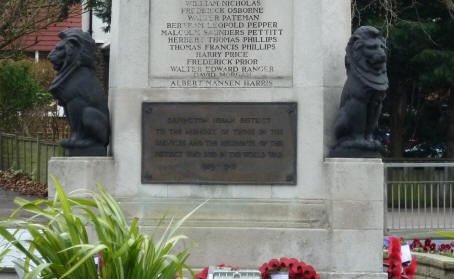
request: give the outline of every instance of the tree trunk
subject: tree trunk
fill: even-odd
[[[450,89],[450,95],[448,103],[449,109],[448,125],[446,137],[447,143],[447,150],[448,148],[447,157],[450,158],[454,158],[454,89]]]
[[[403,84],[398,84],[393,92],[390,92],[391,104],[391,157],[398,158],[402,157],[403,147],[403,133],[405,125],[404,124],[406,116],[407,98],[405,90]]]

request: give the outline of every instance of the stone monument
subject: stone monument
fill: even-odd
[[[181,216],[204,200],[210,199],[184,226],[183,232],[199,244],[193,249],[188,264],[197,270],[209,266],[223,263],[244,268],[257,268],[272,258],[295,257],[313,266],[322,278],[348,279],[353,278],[371,279],[387,277],[382,271],[383,211],[383,166],[380,159],[338,159],[326,158],[334,141],[332,133],[340,95],[346,78],[344,68],[345,47],[350,36],[350,1],[313,0],[175,0],[127,1],[113,0],[109,104],[112,122],[112,157],[52,158],[48,173],[55,175],[68,190],[91,187],[98,182],[119,199],[130,216],[140,217],[142,229],[149,230],[168,209],[170,215]]]

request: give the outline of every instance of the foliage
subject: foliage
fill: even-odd
[[[106,23],[106,27],[103,28],[105,32],[110,32],[111,18],[112,0],[87,0],[86,3],[87,6],[86,9],[93,9],[95,15],[101,19],[103,23]]]
[[[49,87],[55,75],[55,72],[50,62],[46,60],[36,62],[32,59],[28,58],[17,61],[9,60],[0,60],[0,68],[7,66],[11,66],[15,68],[26,69],[28,78],[24,80],[19,79],[10,79],[6,77],[9,85],[5,89],[7,94],[0,94],[6,96],[5,98],[12,98],[12,96],[23,99],[28,104],[26,108],[20,107],[14,107],[16,110],[16,114],[8,114],[9,118],[1,118],[9,124],[0,126],[0,130],[17,133],[18,132],[27,136],[33,136],[41,134],[48,131],[52,126],[52,135],[51,139],[59,138],[58,119],[56,116],[57,112],[57,107],[50,94],[43,89]],[[38,86],[34,89],[35,93],[29,91],[27,95],[21,94],[19,96],[14,88],[29,80]],[[9,105],[14,106],[16,103]],[[20,84],[13,84],[17,82]]]
[[[32,46],[30,45],[25,45],[21,42],[20,38],[28,34],[34,33],[66,18],[71,15],[80,15],[82,11],[79,5],[84,4],[83,12],[87,12],[91,8],[94,12],[94,14],[101,18],[103,22],[107,23],[106,31],[110,30],[111,0],[89,0],[85,1],[79,0],[2,0],[0,3],[0,50],[7,50],[7,52],[2,52],[2,56],[9,55],[15,56],[18,54],[12,50],[22,50]]]
[[[382,30],[387,39],[387,44],[389,49],[388,64],[388,73],[390,80],[390,86],[387,98],[384,105],[384,115],[391,115],[389,126],[381,128],[391,133],[391,142],[392,156],[397,157],[403,155],[409,157],[439,157],[454,156],[454,153],[448,154],[448,150],[454,150],[454,40],[454,23],[453,12],[454,2],[450,0],[434,1],[408,0],[374,1],[352,0],[353,24],[354,28],[360,25],[372,25]]]
[[[35,32],[64,19],[70,14],[77,13],[77,9],[72,9],[72,7],[68,6],[63,2],[59,0],[2,0],[0,3],[0,50],[7,49],[24,49],[31,46],[26,46],[18,39],[25,35]]]
[[[21,113],[18,130],[26,136],[33,136],[37,135],[44,136],[49,139],[54,140],[61,138],[61,128],[59,124],[60,119],[57,116],[57,104],[52,98],[50,94],[46,93],[46,100],[37,103],[32,107]],[[47,89],[50,85],[55,76],[55,71],[49,60],[41,60],[37,62],[30,58],[14,62],[20,65],[24,65],[30,69],[30,74],[40,87]]]
[[[103,31],[110,32],[111,14],[112,0],[87,0],[83,2],[85,13],[91,9],[95,15],[101,19],[103,23],[107,24]],[[75,4],[79,4],[83,1],[80,0],[60,0],[63,4],[63,11],[68,14],[68,7]]]
[[[15,63],[7,63],[5,64],[0,64],[0,128],[7,131],[15,130],[17,128],[20,114],[33,106],[37,104],[48,104],[51,99],[50,95],[42,89],[42,88],[32,77],[28,66]]]
[[[93,279],[97,278],[110,279],[114,278],[121,279],[133,278],[138,279],[152,278],[173,279],[177,273],[182,277],[182,271],[184,267],[193,272],[184,264],[189,255],[188,248],[176,254],[173,250],[176,244],[187,237],[175,234],[177,230],[189,216],[203,204],[197,207],[187,215],[173,225],[172,221],[159,239],[139,233],[138,222],[136,217],[130,225],[119,205],[112,196],[105,192],[98,185],[99,193],[90,193],[90,199],[67,197],[58,182],[53,178],[57,188],[57,194],[53,200],[43,200],[29,201],[19,198],[14,201],[20,206],[7,220],[0,224],[0,234],[20,251],[26,258],[21,267],[25,272],[25,279],[43,278]],[[6,227],[13,227],[24,228],[31,234],[33,239],[28,242],[29,248],[15,238],[17,232],[9,233]],[[34,214],[30,219],[19,219],[14,216],[21,210]],[[94,243],[89,242],[88,231],[89,226],[93,226],[97,239]],[[101,255],[100,273],[98,278],[98,270],[93,259],[95,255]],[[37,217],[44,217],[48,222],[44,224],[35,221]]]
[[[23,59],[16,62],[21,65],[23,65],[29,68],[32,78],[36,80],[39,85],[40,86],[45,89],[49,88],[51,83],[55,76],[55,71],[51,62],[46,59],[42,59],[38,61],[29,58],[27,59]]]
[[[423,241],[422,243],[419,239],[414,239],[412,243],[410,245],[410,249],[413,251],[421,253],[427,253],[438,254],[450,257],[454,257],[453,243],[445,243],[443,244],[435,242],[428,238]],[[454,234],[446,233],[438,231],[436,232],[440,234],[441,235],[449,237],[454,238]]]
[[[21,170],[15,170],[12,169],[8,170],[0,170],[0,189],[8,191],[14,191],[19,193],[23,195],[27,195],[40,197],[44,198],[47,197],[47,185],[36,182],[28,175]]]
[[[285,257],[278,259],[272,259],[262,265],[259,269],[262,275],[262,279],[266,279],[272,277],[269,275],[282,272],[286,273],[287,271],[289,274],[289,279],[298,279],[296,278],[306,279],[307,278],[320,279],[320,276],[315,270],[312,266],[306,264],[306,263],[295,258],[286,258]]]

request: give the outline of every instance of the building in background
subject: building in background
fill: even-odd
[[[96,70],[98,79],[100,80],[104,88],[105,93],[108,94],[109,71],[110,45],[110,33],[104,31],[105,25],[100,18],[96,17],[93,13],[87,11],[82,14],[82,30],[91,34],[97,45],[97,65]]]
[[[22,45],[27,46],[24,50],[34,56],[36,61],[40,59],[47,59],[48,54],[56,45],[60,40],[57,34],[68,28],[82,28],[82,6],[74,10],[66,20],[52,24],[46,28],[42,29],[41,30],[24,36],[20,39]]]
[[[82,29],[86,32],[87,32],[91,33],[93,38],[98,45],[110,45],[110,33],[104,31],[103,29],[107,25],[103,23],[101,19],[89,12],[84,12],[82,15]]]

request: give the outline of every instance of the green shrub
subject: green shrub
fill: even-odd
[[[45,89],[49,88],[51,83],[55,77],[56,73],[51,62],[47,60],[43,59],[39,60],[38,62],[33,59],[27,58],[29,59],[23,59],[14,63],[28,67],[30,69],[30,73],[33,79],[36,80],[40,87]]]
[[[6,64],[0,64],[0,130],[9,131],[13,131],[18,129],[19,115],[36,104],[48,103],[51,97],[39,85],[32,77],[28,66],[14,63],[8,63]]]
[[[185,220],[202,205],[197,206],[194,210],[174,224],[171,222],[158,240],[140,233],[137,217],[129,225],[123,212],[114,198],[99,187],[99,193],[90,193],[90,199],[74,198],[67,197],[58,183],[54,178],[57,189],[56,197],[52,200],[43,200],[29,201],[19,198],[14,201],[20,206],[7,220],[0,224],[0,234],[20,251],[27,258],[21,267],[25,273],[25,279],[65,278],[73,279],[174,279],[177,273],[182,279],[182,269],[187,268],[194,277],[194,274],[184,263],[189,256],[188,249],[178,252],[173,251],[176,244],[187,237],[174,234]],[[28,248],[16,239],[16,234],[8,232],[7,227],[25,228],[32,236]],[[103,262],[99,278],[97,268],[92,257],[101,253]],[[20,219],[14,217],[20,210],[24,210],[35,215],[28,219]],[[88,225],[95,229],[97,241],[89,242],[87,230]],[[43,217],[47,220],[44,224],[35,221],[37,217]]]

